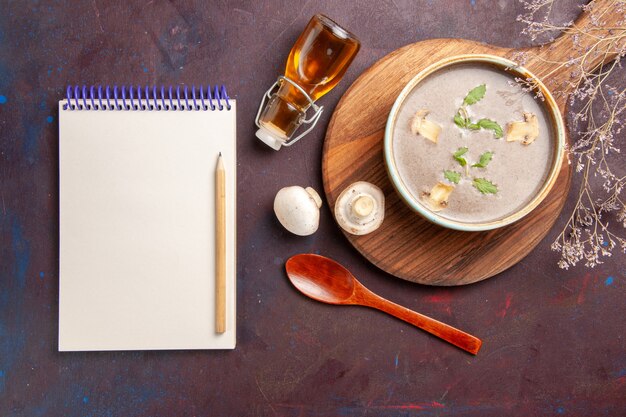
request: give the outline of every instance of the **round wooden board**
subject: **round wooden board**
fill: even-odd
[[[611,44],[610,29],[602,29],[588,12],[583,12],[573,25],[580,30],[593,30],[597,36],[577,37],[577,30],[568,30],[548,46],[527,48],[519,50],[500,48],[461,39],[435,39],[408,45],[385,56],[357,79],[339,102],[328,127],[323,153],[322,170],[325,191],[329,205],[333,207],[340,192],[353,182],[361,180],[372,182],[384,191],[386,198],[386,217],[380,229],[368,235],[356,236],[345,233],[351,244],[376,266],[393,275],[414,282],[433,285],[459,285],[473,283],[493,276],[515,264],[528,254],[546,235],[556,220],[567,198],[571,177],[571,168],[566,161],[562,166],[557,181],[547,198],[531,213],[516,223],[497,230],[473,233],[448,230],[425,221],[400,200],[388,178],[383,158],[383,138],[386,121],[393,103],[404,86],[420,71],[429,65],[448,57],[465,54],[491,54],[501,56],[517,62],[520,57],[524,60],[523,66],[540,78],[550,90],[560,93],[555,98],[563,115],[569,91],[573,86],[570,66],[559,64],[571,60],[571,55],[592,49],[599,53],[587,53],[579,64],[588,73],[615,58],[620,48]],[[608,28],[619,26],[621,14],[613,13],[614,3],[609,0],[594,0],[594,12],[602,16],[602,26]]]
[[[324,186],[329,206],[333,207],[340,192],[353,182],[363,180],[378,185],[386,195],[386,215],[383,225],[375,232],[362,237],[345,233],[350,243],[370,261],[381,269],[399,278],[423,284],[451,286],[473,283],[493,276],[517,263],[539,243],[557,219],[567,197],[572,171],[566,162],[562,166],[558,179],[548,197],[530,214],[516,223],[497,230],[472,233],[449,230],[425,221],[401,200],[388,178],[383,157],[383,139],[386,120],[396,97],[411,78],[427,66],[449,56],[472,53],[487,53],[511,58],[515,51],[463,40],[437,39],[412,44],[391,53],[379,61],[358,78],[342,98],[335,111],[328,127],[324,147],[322,167]],[[540,76],[541,71],[527,63],[526,67]]]

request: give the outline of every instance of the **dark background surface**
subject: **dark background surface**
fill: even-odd
[[[616,255],[594,269],[557,269],[558,254],[550,251],[550,243],[565,222],[565,212],[551,233],[525,260],[499,276],[464,288],[436,288],[407,283],[375,269],[353,249],[335,225],[327,206],[323,208],[320,230],[312,237],[298,238],[285,232],[273,217],[272,198],[280,187],[297,184],[322,190],[320,166],[324,131],[337,101],[355,78],[382,56],[406,44],[434,37],[461,37],[513,48],[532,44],[519,34],[523,26],[515,20],[523,8],[516,1],[452,1],[282,2],[48,1],[4,1],[0,1],[0,97],[0,188],[0,416],[500,416],[507,415],[626,416],[626,306],[626,266],[624,255]],[[67,84],[197,84],[224,82],[238,102],[238,346],[229,351],[58,353],[58,174],[57,104]],[[319,102],[327,107],[317,130],[296,146],[276,153],[255,140],[253,120],[261,95],[282,72],[287,53],[310,17],[316,12],[324,12],[360,37],[363,47],[342,83]],[[322,305],[303,297],[290,286],[282,269],[286,258],[300,252],[326,253],[346,265],[364,284],[385,297],[473,333],[485,341],[480,355],[473,357],[403,323],[372,310]],[[567,2],[553,12],[566,21],[578,15],[577,2]]]

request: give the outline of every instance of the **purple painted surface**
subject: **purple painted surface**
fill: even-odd
[[[518,36],[522,28],[515,19],[522,7],[513,1],[436,1],[290,2],[218,2],[98,1],[1,2],[0,19],[0,416],[437,416],[626,415],[626,258],[617,255],[593,270],[560,271],[556,266],[557,255],[548,249],[556,229],[522,262],[494,279],[462,288],[431,288],[396,280],[368,264],[346,241],[324,206],[320,230],[308,239],[291,236],[273,219],[272,202],[276,190],[289,184],[311,185],[321,191],[321,145],[331,111],[325,113],[316,132],[294,147],[276,153],[255,140],[253,120],[260,97],[281,72],[290,47],[312,14],[324,12],[359,36],[363,46],[345,79],[320,102],[331,110],[354,79],[382,56],[408,43],[435,37],[462,37],[514,48],[530,44]],[[57,103],[67,84],[183,84],[224,83],[239,101],[238,122],[238,346],[236,351],[57,353],[58,278]],[[335,307],[311,302],[291,288],[282,270],[285,259],[300,252],[325,253],[342,262],[366,285],[387,298],[466,330],[484,339],[483,351],[475,358],[392,318],[364,308]],[[567,2],[555,12],[569,19],[579,13],[575,2]],[[625,86],[625,76],[613,83]]]

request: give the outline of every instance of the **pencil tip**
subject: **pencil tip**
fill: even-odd
[[[221,151],[220,153],[219,151],[219,157],[223,156],[222,155]]]

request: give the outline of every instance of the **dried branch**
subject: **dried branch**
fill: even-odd
[[[552,245],[553,250],[560,252],[559,267],[566,269],[582,261],[588,268],[602,263],[602,258],[610,256],[616,248],[622,252],[626,252],[625,230],[626,226],[626,199],[621,194],[626,182],[625,165],[623,159],[614,160],[621,151],[616,141],[619,136],[623,139],[626,105],[626,89],[608,85],[609,78],[622,68],[621,60],[626,54],[626,0],[614,0],[609,7],[602,11],[594,10],[594,1],[581,8],[590,15],[591,25],[582,29],[572,22],[556,23],[551,13],[558,0],[520,0],[527,12],[517,18],[527,25],[522,32],[533,40],[547,36],[551,39],[564,31],[572,37],[574,46],[571,59],[563,62],[550,62],[554,69],[550,74],[544,74],[544,78],[555,72],[567,69],[571,76],[556,91],[569,91],[567,99],[571,110],[569,115],[575,140],[569,150],[570,161],[574,164],[576,174],[581,176],[575,205],[561,232]],[[618,58],[593,73],[586,70],[586,63],[593,57],[614,55]],[[620,15],[617,26],[607,27],[602,25],[603,15],[609,11]],[[617,226],[609,225],[611,214],[618,219]],[[521,56],[516,58],[519,62],[529,58]]]

